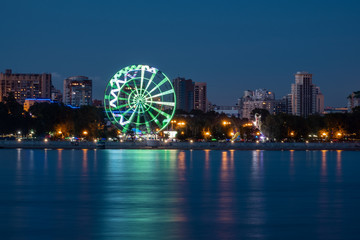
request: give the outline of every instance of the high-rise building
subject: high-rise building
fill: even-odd
[[[353,108],[360,106],[360,91],[355,91],[357,92],[354,92],[348,96],[348,111],[351,112],[352,112]]]
[[[70,77],[64,80],[64,91],[63,100],[64,104],[73,106],[74,107],[79,107],[83,105],[91,105],[92,103],[92,79],[91,81],[88,77],[82,76],[73,76],[75,77]]]
[[[320,93],[320,88],[312,83],[312,74],[305,72],[297,72],[295,75],[295,83],[291,87],[291,92],[292,100],[291,98],[292,110],[292,114],[297,116],[308,117],[309,115],[319,113],[319,114],[323,113],[324,109],[324,96]]]
[[[11,92],[13,92],[15,98],[20,104],[24,104],[26,98],[31,98],[36,99],[41,98],[45,98],[47,99],[51,97],[51,74],[44,73],[40,74],[25,73],[12,73],[12,69],[7,69],[4,73],[0,73],[0,102]]]
[[[194,109],[194,82],[190,79],[186,80],[185,78],[181,78],[179,77],[173,80],[173,85],[175,90],[176,98],[176,109],[180,109],[184,111],[189,112]]]
[[[207,112],[208,105],[207,104],[207,84],[204,82],[195,82],[194,91],[194,109],[204,111],[202,112]]]

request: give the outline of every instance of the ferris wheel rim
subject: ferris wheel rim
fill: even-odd
[[[135,126],[135,130],[146,127],[146,133],[158,133],[167,127],[175,113],[176,105],[176,98],[174,88],[170,80],[163,72],[156,68],[145,65],[130,65],[115,73],[109,82],[105,90],[104,105],[106,114],[111,122],[121,131],[126,132],[131,125]],[[146,73],[151,73],[150,77],[144,75]],[[121,112],[125,107],[128,110]],[[163,77],[160,82],[159,76]],[[153,128],[155,121],[156,129]],[[136,116],[136,121],[133,120]],[[140,77],[138,75],[140,70]],[[121,105],[118,104],[123,101]],[[153,84],[154,86],[149,89]]]

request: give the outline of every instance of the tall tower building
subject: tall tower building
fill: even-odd
[[[74,107],[79,107],[83,105],[91,105],[92,103],[92,79],[91,81],[88,77],[82,76],[73,76],[75,77],[70,77],[64,80],[64,84],[63,99],[64,104],[73,106]]]
[[[204,82],[195,82],[194,91],[194,109],[204,111],[202,112],[207,112],[207,106],[208,108],[207,101],[207,84]]]
[[[24,104],[26,98],[30,98],[35,99],[44,98],[49,99],[51,96],[51,74],[44,73],[40,74],[25,73],[12,73],[12,69],[7,69],[4,73],[0,73],[0,102],[11,92],[13,92],[15,98],[20,104]]]
[[[307,117],[312,114],[318,113],[322,113],[324,110],[324,96],[320,93],[320,88],[312,83],[312,74],[305,72],[297,72],[295,75],[295,83],[291,87],[291,105],[292,114],[298,116]]]
[[[181,78],[179,77],[173,80],[173,82],[174,90],[175,88],[176,100],[177,104],[176,105],[176,109],[180,109],[184,111],[189,112],[194,109],[194,82],[190,79],[186,80],[185,78]]]

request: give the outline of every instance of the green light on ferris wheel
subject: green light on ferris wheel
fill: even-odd
[[[132,65],[122,69],[115,74],[110,80],[105,91],[104,104],[105,110],[109,120],[120,130],[125,133],[129,130],[135,129],[136,133],[140,132],[145,134],[156,133],[161,131],[169,124],[175,112],[176,106],[176,101],[175,92],[170,80],[165,74],[156,68],[145,65]]]

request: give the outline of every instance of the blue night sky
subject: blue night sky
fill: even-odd
[[[266,88],[275,92],[277,99],[288,93],[296,71],[307,71],[313,73],[313,82],[319,86],[325,96],[325,106],[346,106],[346,98],[352,91],[360,90],[359,68],[360,64],[360,0],[287,0],[187,1],[90,1],[31,1],[1,0],[0,72],[10,67],[14,72],[27,73],[49,72],[53,74],[53,84],[62,90],[62,82],[64,78],[75,75],[84,75],[93,79],[94,91],[94,98],[102,98],[105,87],[111,76],[122,67],[133,64],[146,64],[159,68],[172,79],[179,76],[190,78],[195,81],[208,83],[208,97],[211,102],[220,105],[233,105],[246,89]]]

